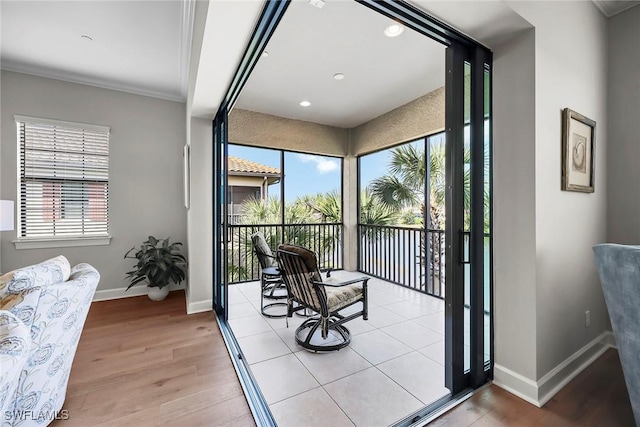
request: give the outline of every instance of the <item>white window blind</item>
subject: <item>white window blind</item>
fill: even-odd
[[[109,236],[108,204],[109,170],[109,127],[16,116],[19,147],[19,209],[20,219],[19,238],[73,238]]]

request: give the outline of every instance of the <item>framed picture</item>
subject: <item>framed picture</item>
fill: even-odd
[[[562,190],[567,191],[571,191],[586,192],[590,193],[594,192],[595,166],[595,132],[596,122],[568,108],[564,108],[562,117]]]

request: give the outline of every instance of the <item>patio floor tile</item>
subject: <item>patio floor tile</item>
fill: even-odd
[[[350,348],[354,350],[372,364],[375,365],[410,352],[412,349],[408,346],[379,330],[375,330],[367,333],[360,334],[352,338]]]
[[[257,282],[234,285],[229,289],[231,326],[279,426],[358,426],[367,427],[391,425],[448,392],[443,386],[444,370],[444,301],[372,277],[369,283],[369,321],[358,318],[344,324],[351,332],[352,340],[349,346],[336,352],[320,353],[309,352],[295,343],[295,330],[307,318],[295,315],[289,319],[288,329],[284,318],[268,318],[260,315],[259,286]],[[338,281],[361,277],[361,273],[338,271],[332,274]],[[343,313],[361,311],[361,304],[356,304]]]
[[[421,402],[376,368],[369,369],[328,384],[324,387],[327,392],[353,422],[357,426],[367,427],[388,426],[405,417],[424,406]]]
[[[236,338],[240,338],[265,332],[272,330],[269,324],[264,320],[262,316],[256,313],[256,315],[252,316],[229,320],[229,323],[233,331]],[[232,310],[231,306],[229,310]]]
[[[377,365],[379,369],[406,390],[419,399],[426,405],[436,400],[449,394],[449,390],[444,387],[444,371],[442,366],[419,352],[413,352],[387,362]]]
[[[436,343],[420,349],[418,351],[441,365],[444,367],[445,350],[444,349],[444,340],[443,340]]]
[[[443,340],[444,336],[440,334],[411,321],[406,321],[401,323],[386,327],[381,329],[381,331],[385,332],[399,341],[409,346],[413,349],[418,349]]]
[[[406,319],[398,314],[391,311],[383,307],[372,307],[369,311],[369,318],[367,322],[376,328],[381,328],[406,321]]]
[[[346,347],[338,351],[329,353],[314,353],[306,351],[302,351],[295,353],[298,358],[320,384],[325,384],[350,375],[368,368],[372,366],[369,362],[350,348]]]
[[[413,323],[414,322],[422,326],[430,329],[444,336],[445,332],[444,312],[439,312],[424,316],[413,319]]]
[[[383,306],[384,308],[400,315],[407,319],[412,319],[425,316],[434,313],[438,311],[436,305],[432,304],[428,305],[417,302],[409,301],[403,301],[401,302],[395,303]]]
[[[247,301],[248,302],[237,303],[230,305],[229,310],[229,319],[236,319],[244,317],[254,316],[260,314],[256,309],[251,303]]]
[[[274,331],[267,332],[240,338],[238,338],[238,342],[248,362],[252,364],[284,355],[290,353],[290,350]]]
[[[274,404],[270,406],[271,411],[279,427],[298,427],[302,426],[309,427],[353,427],[354,425],[339,407],[323,389],[319,387]]]
[[[292,353],[272,359],[251,365],[251,369],[256,379],[260,385],[261,390],[268,404],[277,402],[320,386],[314,378],[296,357]]]

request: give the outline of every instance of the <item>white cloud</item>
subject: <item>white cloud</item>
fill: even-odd
[[[339,163],[336,161],[327,159],[321,156],[305,154],[298,154],[298,158],[305,163],[312,162],[316,164],[316,169],[319,174],[326,174],[334,171],[339,170]]]

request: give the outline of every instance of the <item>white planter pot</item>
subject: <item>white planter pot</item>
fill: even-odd
[[[160,301],[166,298],[169,292],[169,288],[170,287],[166,286],[161,288],[157,287],[149,287],[148,290],[148,296],[151,300],[156,301]]]

